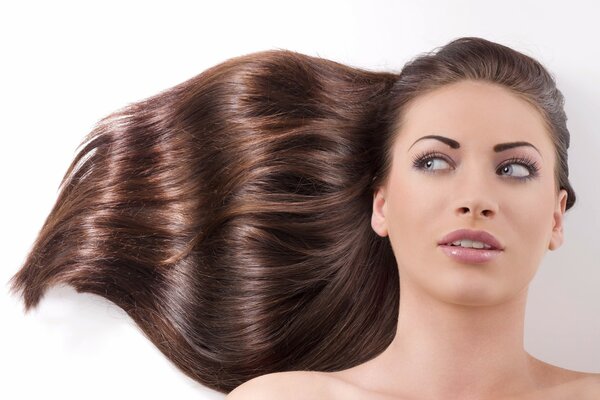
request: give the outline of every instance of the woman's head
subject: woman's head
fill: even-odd
[[[383,160],[374,190],[372,226],[379,236],[389,236],[399,266],[401,288],[417,281],[428,291],[453,302],[468,304],[487,304],[508,299],[527,287],[547,249],[556,249],[562,242],[563,214],[574,202],[574,193],[568,181],[567,154],[569,136],[562,107],[563,99],[547,72],[535,61],[506,47],[480,39],[466,38],[452,42],[437,53],[419,58],[405,67],[393,90],[388,115],[391,129],[386,131]],[[450,263],[458,263],[442,251],[439,242],[449,232],[465,228],[490,232],[505,246],[498,256],[478,268],[445,268]]]

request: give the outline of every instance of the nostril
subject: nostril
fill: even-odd
[[[488,209],[483,209],[480,214],[486,217],[487,217],[493,214],[493,211]],[[462,207],[459,209],[461,214],[467,214],[471,212],[470,208],[468,207]]]

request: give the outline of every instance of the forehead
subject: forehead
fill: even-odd
[[[402,119],[397,139],[399,146],[409,146],[417,139],[425,135],[436,134],[453,138],[466,147],[470,144],[481,144],[490,147],[497,143],[513,141],[529,141],[541,150],[552,151],[552,143],[543,117],[536,107],[508,89],[496,84],[482,81],[462,81],[447,85],[420,96],[409,103]]]

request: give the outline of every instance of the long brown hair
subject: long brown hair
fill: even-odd
[[[392,338],[397,318],[398,280],[392,253],[369,227],[370,200],[369,183],[373,175],[372,148],[383,127],[377,114],[397,75],[371,72],[288,51],[268,51],[232,59],[153,97],[128,106],[102,119],[85,139],[65,176],[56,202],[21,270],[12,278],[12,291],[22,291],[26,311],[37,305],[47,287],[60,283],[71,285],[78,291],[101,295],[124,309],[158,348],[190,377],[213,389],[226,393],[250,378],[272,372],[289,370],[338,369],[381,352]]]
[[[568,179],[566,151],[570,143],[562,97],[549,73],[534,59],[501,45],[478,38],[461,38],[409,62],[399,74],[360,70],[334,62],[287,51],[262,52],[226,61],[190,80],[146,100],[131,105],[104,118],[88,136],[64,178],[59,196],[24,265],[12,279],[13,290],[22,292],[26,310],[36,305],[49,285],[65,282],[80,291],[102,295],[125,310],[159,349],[183,371],[202,384],[225,393],[254,377],[272,372],[298,370],[336,371],[357,365],[379,355],[394,339],[398,317],[399,286],[397,265],[388,239],[377,236],[370,227],[373,190],[385,181],[391,164],[390,147],[407,103],[427,91],[461,79],[485,79],[508,87],[538,105],[547,122],[558,153],[557,182],[569,191],[568,208],[576,201]]]

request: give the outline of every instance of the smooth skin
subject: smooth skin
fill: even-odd
[[[487,82],[467,80],[448,85],[421,96],[410,104],[393,146],[393,163],[388,182],[374,193],[371,226],[378,235],[389,238],[398,264],[400,279],[400,306],[396,336],[388,348],[374,359],[350,369],[331,373],[303,371],[273,374],[251,380],[234,391],[239,396],[261,387],[277,397],[284,385],[297,385],[298,399],[335,398],[444,400],[557,399],[600,399],[600,375],[567,370],[537,360],[526,352],[523,345],[525,312],[528,288],[547,250],[556,250],[564,242],[563,227],[567,193],[557,188],[554,176],[556,159],[553,145],[542,116],[534,106],[502,86]],[[494,235],[505,248],[499,256],[485,264],[466,264],[452,259],[441,251],[437,243],[447,233],[462,228],[484,230]],[[527,141],[531,146],[516,146],[503,151],[493,151],[497,144]],[[431,134],[456,141],[459,147],[431,138],[418,140]],[[311,390],[308,381],[318,382]],[[252,397],[227,397],[237,399]]]

